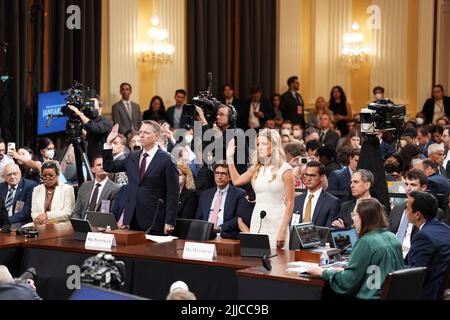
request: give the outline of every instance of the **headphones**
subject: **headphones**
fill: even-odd
[[[236,126],[238,115],[238,114],[235,107],[231,105],[224,104],[228,109],[228,120],[230,127],[231,127],[235,128]]]

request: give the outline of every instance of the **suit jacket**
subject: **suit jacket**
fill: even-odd
[[[177,218],[191,219],[195,219],[195,217],[198,205],[198,195],[196,191],[194,190],[190,190],[184,187],[179,196],[178,206],[177,213]]]
[[[246,101],[248,102],[242,104],[239,110],[238,114],[238,118],[237,127],[246,130],[249,128],[248,122],[249,123],[250,110],[251,106],[251,100]],[[275,113],[272,105],[270,101],[266,99],[262,98],[260,102],[260,107],[259,111],[263,113],[264,117],[259,119],[260,124],[260,128],[263,128],[266,121],[275,117]]]
[[[226,196],[224,208],[223,223],[220,227],[222,231],[221,236],[225,238],[237,239],[238,232],[238,226],[237,221],[238,211],[241,207],[245,198],[246,192],[243,190],[230,185]],[[196,219],[201,220],[208,221],[212,204],[217,188],[212,188],[200,193],[198,208],[196,214]]]
[[[112,205],[111,212],[115,217],[117,221],[119,221],[124,210],[128,202],[129,198],[129,185],[125,185],[120,188],[120,189],[116,196],[116,198]]]
[[[133,128],[137,131],[139,130],[142,122],[142,114],[140,106],[136,103],[132,102],[131,103],[132,114],[131,119],[129,114],[123,101],[119,101],[112,106],[112,119],[114,124],[119,124],[119,132],[124,135]]]
[[[174,160],[168,153],[158,149],[154,156],[145,173],[142,181],[140,181],[140,158],[142,151],[131,152],[126,159],[113,161],[112,150],[104,150],[102,154],[103,158],[105,171],[113,173],[126,171],[128,176],[129,186],[129,195],[128,202],[125,208],[124,221],[124,225],[130,225],[133,221],[132,227],[138,230],[145,231],[152,227],[151,233],[157,235],[163,235],[165,224],[175,226],[179,186],[178,185],[178,171]],[[165,202],[159,206],[159,212],[156,211],[159,198]]]
[[[398,232],[398,229],[400,225],[402,217],[407,205],[407,201],[404,202],[404,203],[394,206],[389,215],[389,231],[390,231],[395,234]],[[414,237],[418,231],[418,230],[414,225],[411,235],[411,242]]]
[[[426,124],[431,123],[433,119],[434,113],[435,104],[435,100],[436,99],[432,98],[426,101],[423,107],[423,108],[422,112],[425,114],[425,118]],[[443,100],[444,108],[444,112],[446,116],[450,118],[450,97],[448,97],[444,96]]]
[[[299,93],[298,95],[301,105],[303,109],[303,114],[299,116],[297,106],[298,108],[299,103],[293,96],[291,90],[282,95],[281,100],[281,109],[284,120],[289,120],[293,123],[302,125],[303,129],[305,126],[305,116],[304,118],[305,110],[305,105],[302,97]]]
[[[328,130],[322,139],[323,146],[324,145],[331,145],[335,150],[339,139],[339,138],[338,134],[334,131],[332,130]]]
[[[81,185],[78,192],[78,196],[76,201],[74,210],[72,216],[73,218],[84,219],[85,217],[85,212],[88,210],[92,193],[95,187],[96,181],[88,181]],[[111,211],[113,204],[120,189],[120,186],[108,179],[99,196],[96,207],[95,211],[100,212],[103,199],[104,200],[110,200],[110,211]]]
[[[0,229],[9,229],[11,226],[11,224],[9,220],[8,213],[6,210],[4,201],[2,200],[4,199],[0,199]]]
[[[31,221],[31,206],[33,189],[38,185],[33,181],[25,179],[21,179],[18,185],[13,202],[12,206],[13,210],[13,215],[9,219],[12,224],[23,223],[27,223]],[[8,193],[9,185],[5,182],[0,185],[0,198],[6,203],[6,198]],[[22,209],[18,212],[14,212],[18,201],[23,203]]]
[[[313,219],[312,223],[317,226],[330,227],[332,222],[338,218],[339,213],[340,203],[339,199],[333,196],[326,191],[322,191],[316,204],[315,209],[313,215]],[[306,200],[307,193],[305,192],[299,196],[295,197],[294,209],[294,213],[298,212],[302,217],[304,205]]]
[[[339,196],[338,198],[346,201],[351,199],[351,192],[350,188],[351,182],[351,176],[350,169],[347,167],[339,170],[332,171],[329,176],[328,181],[328,191],[332,193],[334,191],[342,192],[346,192],[348,196]]]
[[[186,107],[184,104],[182,114],[180,121],[180,127],[175,129],[185,129],[186,125],[189,125],[192,129],[194,126],[194,120],[186,111]],[[169,123],[172,128],[175,128],[174,123],[174,117],[175,107],[177,106],[173,106],[168,109],[166,114],[167,118],[167,122]]]
[[[439,174],[443,176],[448,179],[448,176],[449,178],[447,171],[445,170],[447,169],[440,165],[438,166],[439,172]]]
[[[100,116],[95,119],[88,122],[85,126],[87,133],[88,148],[87,149],[87,156],[91,162],[95,157],[100,155],[107,137],[111,131],[113,126],[111,121],[102,116]]]
[[[327,179],[333,171],[340,170],[342,169],[341,165],[339,164],[335,161],[332,161],[326,165],[326,173]]]
[[[443,283],[443,277],[450,262],[450,228],[436,219],[433,219],[425,224],[419,232],[415,236],[412,242],[408,257],[408,264],[414,267],[427,267],[427,272],[422,291],[422,299],[438,299],[439,291]]]
[[[448,213],[448,195],[450,191],[450,182],[444,176],[437,174],[428,177],[428,191],[434,195],[437,199],[439,204],[439,208],[441,208],[444,212]]]
[[[75,196],[73,187],[65,184],[60,183],[56,188],[53,198],[51,207],[51,211],[47,211],[48,220],[54,220],[57,222],[63,222],[69,220],[72,214],[75,204]],[[31,216],[34,221],[37,216],[45,213],[45,204],[46,190],[44,185],[39,185],[33,189],[32,199]]]
[[[351,214],[354,209],[356,205],[356,199],[341,203],[340,212],[338,218],[342,219],[344,222],[346,228],[350,228],[353,224],[353,220],[351,216]]]

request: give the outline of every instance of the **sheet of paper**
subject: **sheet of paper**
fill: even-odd
[[[287,272],[292,273],[299,273],[297,274],[306,273],[308,270],[306,268],[300,267],[291,267],[293,268],[289,268],[288,267]]]
[[[169,236],[162,236],[146,235],[146,239],[157,243],[163,243],[170,242],[176,239],[178,239],[177,237]]]

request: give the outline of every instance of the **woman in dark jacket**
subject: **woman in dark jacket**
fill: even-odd
[[[197,210],[198,202],[198,195],[195,190],[195,186],[192,172],[189,166],[183,163],[178,163],[179,179],[179,188],[180,192],[178,205],[177,216],[178,218],[191,219],[195,219],[195,214]]]
[[[154,96],[151,100],[148,110],[143,113],[143,120],[152,120],[156,122],[163,121],[161,120],[166,120],[166,109],[163,101],[161,97],[159,96]]]

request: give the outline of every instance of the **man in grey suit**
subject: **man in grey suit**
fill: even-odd
[[[101,156],[99,156],[94,159],[91,170],[95,175],[95,180],[86,182],[82,184],[78,192],[78,196],[72,216],[72,218],[85,219],[85,211],[110,212],[114,201],[120,188],[118,184],[113,183],[108,177],[108,173],[103,170],[103,160]],[[107,208],[104,207],[106,204]]]
[[[127,132],[131,130],[139,131],[142,121],[142,113],[139,105],[131,101],[130,98],[132,91],[132,86],[127,83],[122,83],[120,87],[120,92],[123,99],[112,106],[112,118],[114,124],[119,124],[120,132],[121,134],[126,135]]]

